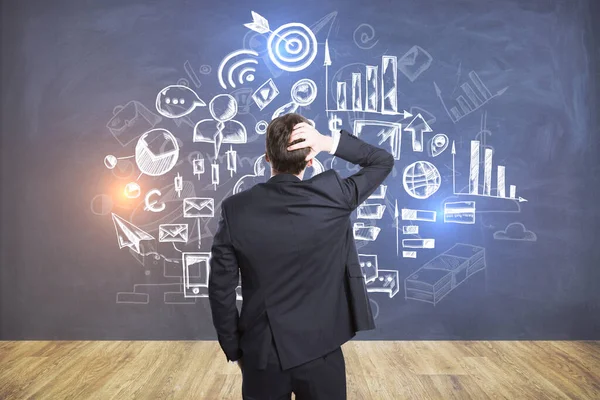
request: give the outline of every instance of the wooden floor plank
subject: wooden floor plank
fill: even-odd
[[[450,399],[600,399],[600,342],[458,341],[352,341],[342,346],[346,363],[348,400]],[[168,399],[177,400],[191,399],[224,400],[241,398],[241,374],[237,365],[228,363],[216,341],[122,341],[75,342],[49,341],[24,341],[20,342],[0,342],[0,399]]]

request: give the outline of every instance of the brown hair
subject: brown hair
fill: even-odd
[[[302,122],[308,123],[307,119],[300,115],[295,113],[289,113],[274,119],[268,124],[266,135],[266,151],[273,169],[279,173],[287,173],[297,175],[306,167],[307,163],[306,158],[310,151],[309,147],[290,151],[286,149],[291,145],[303,141],[303,139],[299,139],[289,144],[289,142],[294,126]]]

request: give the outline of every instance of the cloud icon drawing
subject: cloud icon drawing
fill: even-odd
[[[508,225],[504,231],[498,231],[494,233],[493,237],[497,240],[502,240],[525,241],[537,241],[537,235],[533,232],[527,230],[525,226],[521,223],[517,222],[513,222]]]

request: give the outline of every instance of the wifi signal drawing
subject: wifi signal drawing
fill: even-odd
[[[228,89],[227,84],[232,88],[236,88],[236,80],[241,86],[246,82],[252,82],[254,79],[254,75],[256,68],[248,64],[258,64],[258,61],[254,57],[258,57],[258,53],[253,50],[242,49],[233,52],[224,57],[219,66],[218,71],[218,76],[219,82],[223,89]]]

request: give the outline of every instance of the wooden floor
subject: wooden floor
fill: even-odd
[[[353,342],[343,346],[346,361],[348,399],[565,399],[600,399],[600,342]],[[23,342],[0,342],[0,399],[241,399],[241,373],[236,365],[227,363],[216,342],[110,342],[27,341]]]

